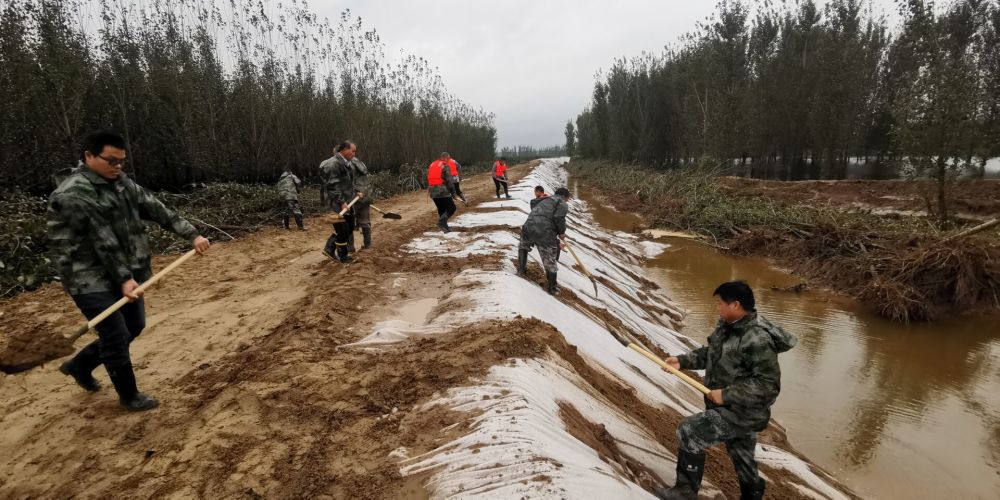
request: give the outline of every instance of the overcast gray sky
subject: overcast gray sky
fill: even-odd
[[[715,10],[716,0],[533,0],[476,1],[442,0],[323,0],[309,5],[321,17],[336,19],[340,12],[348,8],[379,33],[389,56],[400,51],[424,57],[437,66],[448,89],[463,101],[496,114],[499,147],[522,144],[544,146],[564,143],[564,123],[578,114],[588,102],[597,70],[608,67],[614,58],[637,56],[643,51],[659,53]],[[880,9],[892,5],[892,0],[875,0]]]

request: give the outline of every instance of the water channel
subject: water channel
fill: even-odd
[[[948,318],[931,324],[901,325],[879,317],[854,300],[827,291],[807,289],[802,294],[778,290],[798,284],[799,280],[762,259],[728,256],[694,240],[665,235],[656,239],[670,246],[665,252],[645,264],[646,276],[660,285],[668,296],[689,310],[682,333],[703,342],[716,323],[711,293],[720,282],[744,279],[754,288],[759,312],[799,337],[799,346],[781,355],[782,391],[772,414],[786,428],[791,445],[866,498],[1000,498],[1000,314]],[[584,187],[571,185],[575,193],[591,205],[597,222],[604,227],[628,232],[641,225],[640,216],[610,209]]]

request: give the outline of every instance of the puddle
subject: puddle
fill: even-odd
[[[424,324],[427,320],[428,315],[438,303],[440,299],[434,298],[423,298],[404,301],[399,306],[391,315],[391,319],[400,319],[415,324]]]

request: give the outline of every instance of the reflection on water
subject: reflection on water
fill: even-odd
[[[798,279],[757,259],[725,256],[698,242],[674,237],[661,239],[672,247],[646,264],[647,277],[662,286],[670,297],[688,309],[684,334],[703,342],[716,322],[711,293],[720,282],[743,278],[755,289],[759,311],[799,337],[799,345],[781,356],[783,390],[774,409],[775,418],[785,426],[792,445],[863,495],[881,498],[997,498],[1000,491],[1000,333],[1000,315],[956,318],[931,324],[899,325],[878,317],[853,300],[816,290],[797,294],[778,290],[798,284]],[[636,215],[619,213],[598,205],[585,190],[576,189],[590,203],[600,224],[614,229],[630,230],[640,223]]]

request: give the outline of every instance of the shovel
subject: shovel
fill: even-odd
[[[128,297],[123,297],[98,315],[81,326],[65,340],[70,344],[85,334],[129,302]],[[196,254],[197,250],[192,249],[136,288],[135,292],[145,291],[149,287],[153,285],[157,282],[164,276]]]
[[[337,214],[337,219],[343,219],[344,214],[359,200],[361,196],[357,194],[346,207]],[[329,216],[328,221],[334,220],[334,216]]]
[[[392,212],[388,212],[384,211],[373,205],[370,205],[373,209],[383,214],[383,218],[396,220],[400,220],[403,218],[400,214]]]
[[[584,273],[591,281],[594,287],[596,297],[598,293],[597,283],[595,278],[589,271],[583,263],[579,258],[571,246],[563,240],[563,243],[570,252],[573,257],[580,266]]]

